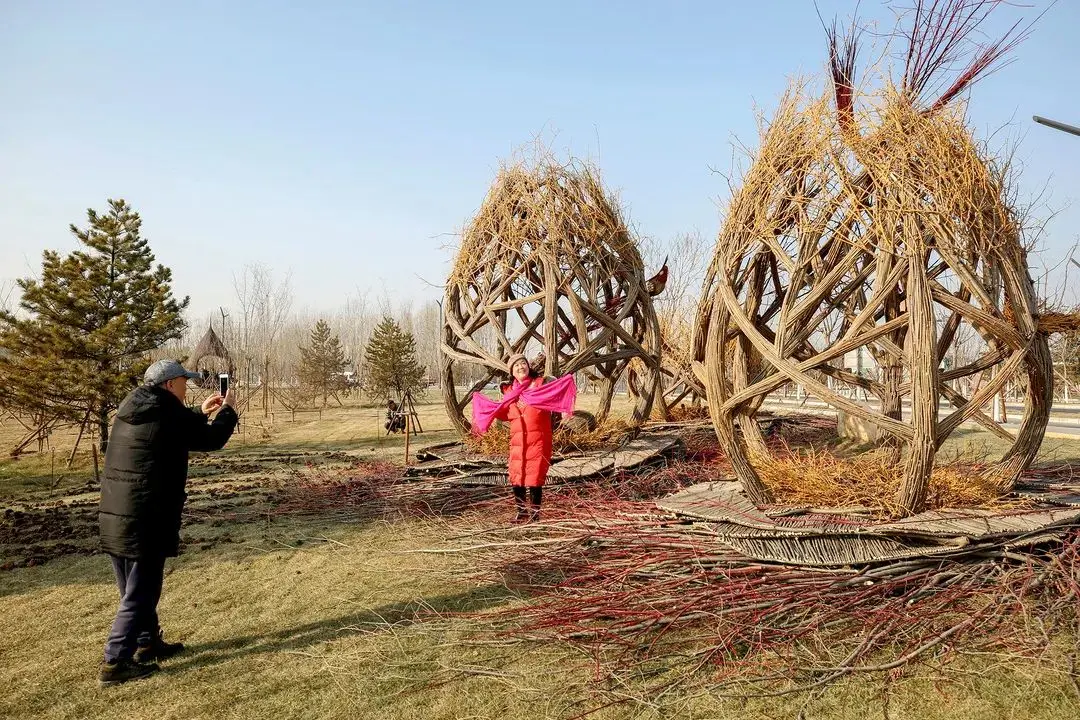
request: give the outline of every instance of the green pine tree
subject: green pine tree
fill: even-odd
[[[384,317],[374,331],[365,350],[366,377],[365,388],[371,397],[380,398],[396,394],[399,398],[409,391],[416,395],[422,391],[426,369],[417,362],[415,337],[410,333],[404,332],[392,318]]]
[[[182,314],[190,300],[177,301],[171,294],[172,271],[157,264],[146,239],[140,236],[141,218],[124,200],[109,200],[106,213],[87,210],[87,229],[69,226],[82,247],[66,256],[45,250],[39,279],[19,279],[21,314],[0,311],[0,402],[21,411],[80,421],[97,421],[102,452],[108,443],[109,415],[138,380],[149,361],[149,353],[171,339],[180,337],[184,329]]]
[[[310,347],[300,347],[301,356],[299,369],[301,382],[316,395],[322,394],[323,407],[327,406],[327,401],[330,396],[336,397],[345,387],[345,379],[343,373],[346,362],[345,354],[338,336],[332,334],[328,323],[320,318],[313,328],[310,337]]]

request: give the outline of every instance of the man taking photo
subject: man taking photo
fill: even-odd
[[[105,686],[145,677],[160,668],[154,661],[172,656],[184,649],[182,644],[165,642],[158,622],[157,605],[161,595],[165,558],[178,555],[181,514],[184,503],[189,451],[221,450],[230,437],[239,418],[233,408],[234,392],[230,386],[224,398],[217,393],[202,403],[201,412],[184,406],[188,379],[200,378],[199,373],[186,371],[177,361],[161,360],[147,368],[143,384],[127,395],[118,408],[106,451],[99,512],[101,547],[110,556],[120,593],[119,607],[106,644],[99,680]],[[217,416],[209,423],[207,417],[217,409]]]

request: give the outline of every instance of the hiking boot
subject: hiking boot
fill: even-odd
[[[529,514],[524,507],[519,507],[515,515],[511,520],[511,524],[522,524],[527,522],[529,518]]]
[[[529,501],[529,523],[539,522],[540,518],[540,510],[542,502],[543,487],[528,487]]]
[[[116,685],[132,680],[144,678],[161,669],[157,664],[144,664],[129,660],[120,660],[114,663],[103,662],[100,669],[99,680],[102,687]]]
[[[169,643],[164,641],[163,636],[159,634],[156,638],[153,639],[150,645],[138,647],[134,655],[134,660],[139,663],[148,663],[157,660],[162,660],[170,658],[183,651],[185,647],[182,643]]]

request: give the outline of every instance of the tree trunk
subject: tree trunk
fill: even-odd
[[[99,406],[96,414],[97,418],[99,435],[99,446],[100,452],[104,455],[107,449],[109,434],[109,420],[108,416],[109,412],[108,407],[103,404]]]
[[[989,469],[984,475],[998,483],[1003,492],[1013,489],[1020,476],[1030,465],[1037,455],[1049,420],[1050,411],[1053,401],[1052,360],[1049,351],[1046,333],[1039,333],[1034,339],[1025,362],[1028,380],[1024,414],[1021,427],[1016,434],[1017,440],[996,467]]]
[[[899,389],[903,379],[903,367],[900,363],[890,362],[882,368],[882,383],[884,388],[881,399],[882,415],[902,422],[902,400]],[[880,445],[887,454],[890,463],[895,464],[900,462],[901,456],[901,440],[890,433],[880,433]]]
[[[729,410],[716,413],[710,412],[717,437],[723,450],[727,453],[734,472],[748,498],[758,506],[772,502],[771,495],[747,457],[744,439],[748,434],[736,432],[734,416]],[[729,397],[728,378],[728,366],[730,362],[723,341],[727,334],[728,314],[722,303],[715,303],[709,326],[709,338],[706,347],[705,365],[706,369],[706,396],[713,407],[722,408],[725,400]]]
[[[80,425],[80,429],[73,448],[69,456],[67,464],[67,468],[70,469],[73,465],[76,454],[90,419],[90,415],[88,412]]]
[[[264,417],[269,417],[270,401],[269,396],[270,362],[268,354],[264,361],[264,370],[262,378],[263,391],[262,395],[264,411]]]
[[[601,381],[600,385],[602,396],[596,412],[596,417],[599,419],[606,417],[610,411],[615,381],[611,378],[605,376]]]
[[[882,382],[884,389],[882,396],[882,414],[886,417],[902,421],[902,401],[899,388],[903,380],[903,365],[891,362],[882,367]]]
[[[929,283],[926,276],[926,254],[924,250],[909,266],[906,303],[910,314],[909,337],[911,352],[911,424],[914,430],[914,436],[910,444],[898,501],[907,514],[916,514],[924,509],[935,456],[938,407],[938,370],[936,351],[936,331]]]
[[[882,370],[882,381],[884,388],[881,400],[881,408],[883,416],[903,422],[902,398],[899,389],[904,379],[904,371],[902,361],[891,353],[886,351],[879,354],[886,360]],[[881,444],[887,451],[892,463],[899,463],[901,455],[901,440],[890,433],[884,433]],[[900,301],[897,290],[894,288],[884,303],[886,322],[900,316]],[[890,334],[890,339],[896,347],[904,347],[906,336],[906,329],[900,329]]]

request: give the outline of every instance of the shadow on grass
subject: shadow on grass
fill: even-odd
[[[517,598],[517,594],[500,585],[492,585],[456,594],[432,597],[390,604],[305,624],[266,634],[240,636],[207,643],[190,644],[181,656],[163,667],[169,672],[179,672],[211,666],[254,655],[299,650],[324,642],[346,637],[398,629],[420,623],[444,613],[461,613],[478,612]]]
[[[449,519],[501,498],[506,490],[489,486],[462,487],[448,486],[395,507],[383,500],[362,498],[354,505],[337,498],[341,485],[330,485],[325,499],[333,505],[321,508],[314,497],[310,508],[284,506],[281,499],[268,499],[262,496],[237,494],[215,499],[193,498],[185,511],[180,559],[170,558],[166,564],[166,574],[177,568],[210,568],[223,561],[237,561],[267,553],[291,553],[338,542],[333,539],[340,531],[357,532],[375,525],[395,524],[412,520]],[[0,566],[14,561],[11,569],[0,569],[0,598],[88,581],[113,584],[108,556],[99,549],[97,506],[68,509],[79,516],[39,511],[33,519],[33,528],[44,528],[43,522],[63,519],[70,524],[51,528],[64,534],[64,540],[38,538],[23,545],[5,542],[18,531],[0,517]],[[23,566],[28,558],[35,560],[31,566]]]

